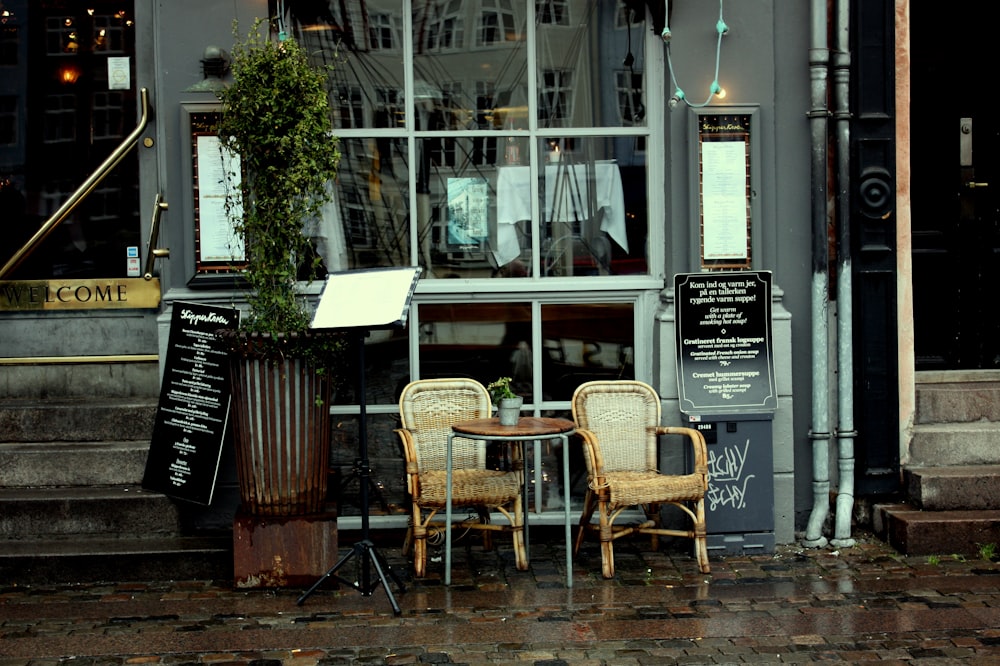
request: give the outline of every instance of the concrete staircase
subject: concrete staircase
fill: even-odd
[[[900,552],[910,555],[978,555],[991,544],[1000,551],[1000,377],[983,373],[919,373],[916,388],[916,415],[909,452],[909,460],[903,467],[904,497],[901,503],[875,505],[872,510],[874,531]]]
[[[232,577],[231,514],[218,522],[231,530],[206,528],[205,507],[183,503],[140,488],[158,400],[158,371],[156,363],[110,364],[0,365],[0,585],[72,582],[210,578]]]

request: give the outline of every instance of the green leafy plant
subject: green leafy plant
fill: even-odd
[[[994,543],[986,543],[984,544],[977,544],[978,546],[979,557],[984,560],[991,561],[997,556],[997,545]]]
[[[226,209],[243,244],[246,261],[245,273],[249,311],[241,323],[241,332],[259,333],[268,345],[282,347],[281,352],[298,353],[318,343],[308,332],[312,314],[305,297],[296,291],[300,277],[311,280],[321,263],[302,225],[319,214],[320,207],[330,199],[329,184],[337,174],[340,158],[338,138],[334,135],[325,85],[329,68],[313,66],[301,45],[291,37],[279,41],[270,35],[265,19],[257,19],[246,37],[241,40],[235,21],[231,84],[217,93],[223,105],[217,132],[222,146],[240,157],[239,187],[227,192]]]
[[[936,555],[931,555],[927,557],[927,563],[932,566],[936,566],[940,564],[940,557]]]
[[[498,404],[502,399],[519,397],[513,391],[511,387],[512,377],[501,377],[490,383],[487,388],[494,404]]]

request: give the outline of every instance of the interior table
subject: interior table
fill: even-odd
[[[538,442],[557,438],[562,440],[563,481],[564,489],[564,516],[567,587],[572,587],[572,560],[569,457],[569,436],[575,432],[575,424],[568,419],[540,417],[521,417],[514,426],[502,426],[497,418],[473,420],[454,424],[448,438],[446,458],[447,487],[446,494],[446,519],[445,568],[445,584],[451,584],[452,509],[453,438],[457,436],[494,441],[516,442],[521,445],[522,460],[525,460],[524,445],[528,440]],[[522,501],[525,547],[530,561],[528,530],[528,474],[524,473],[524,494]]]

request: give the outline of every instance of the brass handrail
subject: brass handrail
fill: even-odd
[[[156,258],[164,258],[169,256],[169,249],[156,248],[154,247],[158,240],[160,224],[160,220],[162,212],[168,209],[168,204],[164,202],[160,193],[157,193],[154,201],[153,210],[150,227],[149,239],[147,245],[147,260],[143,277],[147,281],[152,279],[154,264]]]
[[[74,210],[121,161],[125,156],[137,143],[142,133],[148,125],[149,117],[148,90],[143,87],[140,91],[141,113],[138,125],[112,153],[70,197],[12,257],[0,270],[0,280],[4,278],[21,264],[26,257]]]

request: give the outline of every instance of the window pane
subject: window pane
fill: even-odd
[[[482,0],[478,2],[455,0],[415,3],[413,19],[414,39],[414,96],[420,130],[494,130],[527,128],[527,88],[526,3],[521,0]]]
[[[631,11],[622,12],[618,2],[595,2],[591,0],[539,0],[536,4],[537,17],[538,123],[540,128],[645,126],[644,89],[644,43],[648,31],[641,15]]]
[[[486,385],[503,375],[512,377],[515,391],[524,397],[525,404],[532,402],[531,339],[531,307],[528,302],[508,303],[420,304],[418,308],[420,345],[420,378],[455,377],[470,377]]]
[[[341,139],[339,146],[342,157],[331,204],[325,208],[322,220],[311,234],[316,236],[318,250],[330,271],[359,268],[401,266],[410,265],[409,204],[408,186],[410,173],[407,162],[406,142],[401,139],[383,138],[361,139]]]
[[[596,303],[592,304],[542,304],[543,374],[543,386],[547,400],[570,400],[576,388],[584,382],[601,379],[634,379],[634,328],[633,305],[625,303]]]
[[[644,274],[647,270],[646,239],[648,235],[645,152],[637,150],[636,137],[547,138],[540,143],[540,154],[545,155],[546,163],[539,171],[539,187],[542,225],[541,268],[543,276]],[[498,194],[505,210],[516,205],[504,186]],[[526,169],[518,177],[528,178]]]
[[[523,137],[452,137],[422,139],[418,141],[417,214],[420,249],[419,264],[425,268],[424,278],[455,278],[527,277],[530,271],[530,205],[525,214],[507,214],[507,208],[500,202],[503,219],[498,221],[498,183],[508,183],[506,166],[496,166]],[[524,172],[521,184],[527,193],[528,167],[514,167]]]
[[[290,30],[317,62],[332,66],[329,83],[334,124],[335,129],[381,127],[402,127],[404,122],[404,77],[402,32],[403,0],[374,0],[366,3],[350,2],[289,2],[286,18]]]

